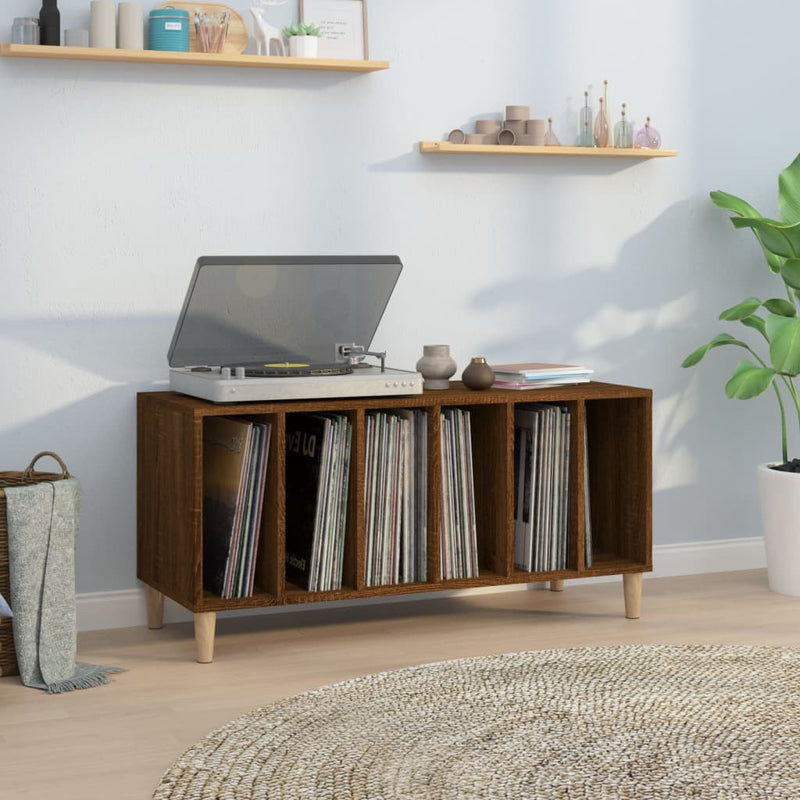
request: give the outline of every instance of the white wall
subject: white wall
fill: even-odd
[[[14,59],[0,59],[0,331],[3,386],[0,395],[0,469],[22,468],[39,449],[59,451],[84,486],[83,526],[78,553],[79,593],[133,589],[135,580],[135,392],[165,386],[167,347],[195,260],[200,254],[397,253],[406,266],[374,345],[388,349],[392,366],[412,368],[425,342],[449,342],[461,369],[473,354],[500,362],[526,359],[583,362],[595,367],[597,378],[654,388],[654,536],[657,546],[759,535],[753,466],[780,453],[772,398],[734,404],[721,394],[735,355],[717,351],[699,371],[680,370],[682,357],[716,332],[717,311],[750,294],[768,295],[758,250],[747,232],[736,232],[708,199],[709,189],[726,188],[773,214],[777,174],[800,150],[792,54],[800,7],[786,1],[683,0],[661,3],[522,0],[369,0],[370,55],[391,62],[390,70],[367,75]],[[422,156],[416,144],[514,103],[531,104],[533,115],[553,116],[562,142],[574,139],[578,109],[588,85],[596,96],[607,78],[614,112],[624,100],[637,124],[648,114],[678,158],[646,161],[547,158]],[[3,0],[1,25],[8,40],[12,17],[37,14],[39,0]],[[89,0],[60,0],[63,27],[87,27]],[[247,17],[247,0],[230,3]]]

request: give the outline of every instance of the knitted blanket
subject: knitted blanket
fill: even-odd
[[[123,671],[119,668],[76,662],[75,552],[80,512],[80,485],[75,478],[5,489],[7,516],[11,599],[13,604],[13,631],[20,677],[25,685],[57,693],[109,683],[108,674]]]

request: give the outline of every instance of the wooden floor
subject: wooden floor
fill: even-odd
[[[256,617],[218,619],[215,662],[207,665],[195,664],[191,624],[174,624],[156,632],[138,628],[84,633],[79,636],[79,660],[127,667],[109,686],[52,696],[22,686],[16,677],[0,678],[0,799],[17,800],[147,800],[168,766],[190,745],[215,728],[256,707],[317,686],[372,672],[439,660],[520,650],[631,643],[731,643],[800,646],[800,599],[770,593],[763,570],[644,580],[641,620],[624,619],[621,579],[612,583],[567,583],[565,592],[517,591],[345,608],[337,607]]]

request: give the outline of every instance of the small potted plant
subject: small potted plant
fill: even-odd
[[[313,24],[301,22],[286,26],[282,30],[282,35],[288,40],[290,56],[308,58],[313,58],[317,56],[318,44],[318,39],[322,36],[322,32],[319,27]]]
[[[778,403],[781,427],[782,461],[758,466],[758,483],[770,588],[781,593],[800,597],[800,474],[800,459],[788,459],[786,399],[795,412],[800,429],[800,402],[794,380],[800,373],[800,154],[792,163],[780,173],[778,184],[779,221],[765,217],[743,199],[721,191],[711,192],[711,198],[716,206],[736,214],[731,220],[735,228],[750,228],[760,242],[768,266],[778,285],[777,295],[765,300],[752,296],[721,312],[719,320],[738,323],[754,331],[763,356],[746,341],[727,333],[720,333],[688,356],[682,363],[682,367],[693,367],[712,349],[728,346],[744,349],[749,355],[738,362],[724,389],[728,398],[751,399],[773,388]]]

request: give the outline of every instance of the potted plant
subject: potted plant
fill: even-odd
[[[778,184],[779,220],[764,217],[748,203],[733,195],[719,191],[711,192],[711,199],[717,207],[737,214],[731,220],[735,228],[750,228],[761,243],[767,266],[779,285],[775,296],[765,300],[752,296],[721,312],[718,319],[739,324],[754,331],[758,347],[727,333],[720,333],[690,354],[682,363],[682,367],[693,367],[712,349],[728,346],[744,349],[749,355],[738,362],[724,389],[728,398],[749,399],[773,389],[780,412],[782,461],[758,466],[758,483],[770,588],[779,593],[800,596],[800,477],[792,473],[800,472],[800,459],[788,459],[787,406],[794,409],[800,429],[800,401],[794,381],[800,370],[800,154],[792,163],[780,173]]]
[[[317,56],[318,44],[318,39],[322,36],[322,32],[319,27],[313,24],[301,22],[286,26],[282,30],[282,35],[288,40],[290,56],[296,57],[313,58]]]

